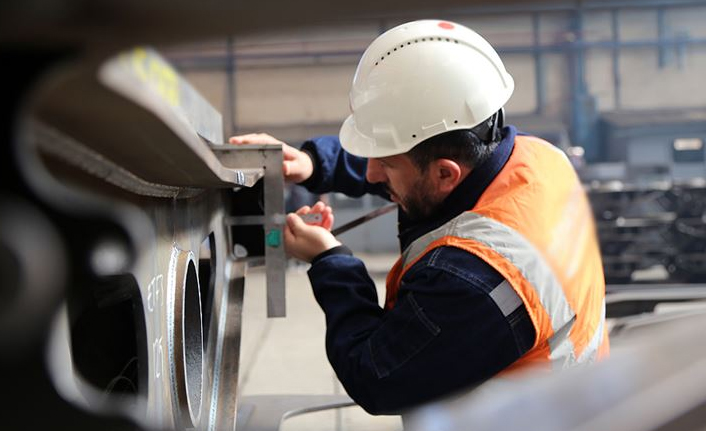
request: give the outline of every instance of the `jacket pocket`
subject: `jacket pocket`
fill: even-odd
[[[415,356],[441,332],[440,328],[427,317],[423,310],[417,303],[411,292],[388,313],[384,322],[372,335],[368,341],[368,346],[373,364],[378,378],[383,378],[388,376],[395,370],[403,365]]]

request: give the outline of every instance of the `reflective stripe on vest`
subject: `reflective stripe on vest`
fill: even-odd
[[[385,307],[392,307],[403,276],[419,259],[437,247],[448,246],[458,247],[478,256],[496,269],[506,280],[507,285],[489,294],[506,317],[514,304],[524,303],[536,330],[537,337],[531,351],[510,368],[518,368],[537,363],[551,363],[553,368],[564,368],[583,363],[589,363],[609,351],[605,325],[605,304],[602,268],[590,210],[580,183],[564,155],[551,145],[536,138],[517,137],[515,149],[506,166],[486,190],[473,211],[463,213],[439,228],[426,234],[410,244],[388,275],[388,296]],[[529,201],[539,207],[533,212],[527,211]]]

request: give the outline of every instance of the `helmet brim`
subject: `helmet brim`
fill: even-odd
[[[339,132],[339,138],[342,148],[347,152],[353,155],[366,158],[377,158],[391,156],[401,154],[406,151],[396,150],[392,148],[382,148],[375,143],[375,139],[360,132],[356,126],[354,115],[349,115],[343,123]]]

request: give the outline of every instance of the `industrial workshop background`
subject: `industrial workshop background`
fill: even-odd
[[[606,273],[606,314],[612,357],[599,365],[548,378],[493,382],[450,403],[421,410],[419,419],[405,424],[407,431],[448,430],[535,430],[703,431],[706,423],[706,344],[703,340],[706,275],[706,0],[435,0],[330,2],[326,0],[283,1],[275,11],[270,2],[172,0],[159,6],[140,0],[1,0],[0,5],[0,61],[3,65],[2,104],[10,114],[0,119],[2,185],[0,196],[0,376],[6,388],[2,429],[200,430],[401,429],[399,417],[370,417],[352,406],[324,355],[324,318],[312,296],[305,265],[287,259],[281,240],[285,211],[316,197],[282,183],[281,147],[224,145],[228,135],[265,132],[295,146],[315,135],[336,134],[349,111],[348,93],[359,56],[376,36],[400,23],[421,18],[447,19],[472,27],[496,47],[517,84],[508,106],[508,122],[555,143],[573,162],[592,200]],[[389,213],[340,236],[367,264],[382,302],[386,273],[397,255],[396,214]],[[351,199],[329,194],[338,226],[384,204],[378,197]]]
[[[645,278],[704,281],[706,272],[705,230],[698,228],[704,208],[703,180],[706,174],[703,142],[706,138],[706,87],[703,83],[706,60],[706,3],[695,1],[648,1],[628,2],[595,2],[583,7],[555,5],[478,7],[450,12],[439,10],[436,17],[457,21],[478,31],[497,48],[516,83],[516,90],[508,105],[508,121],[570,152],[588,186],[592,185],[592,195],[604,242],[604,253],[609,283]],[[348,111],[348,91],[356,64],[366,45],[383,31],[417,16],[402,15],[284,32],[273,31],[171,49],[166,55],[224,115],[224,126],[231,134],[265,132],[294,145],[319,134],[336,134]],[[396,250],[392,214],[344,238],[354,250],[375,252]],[[330,198],[342,222],[381,204],[373,197],[352,201],[337,195]]]

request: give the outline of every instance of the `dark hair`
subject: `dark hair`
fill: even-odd
[[[471,168],[480,165],[488,159],[497,146],[500,140],[500,129],[502,125],[501,114],[494,114],[490,118],[471,129],[460,129],[442,133],[429,138],[418,144],[406,153],[417,167],[424,172],[431,162],[442,158],[450,159]]]

